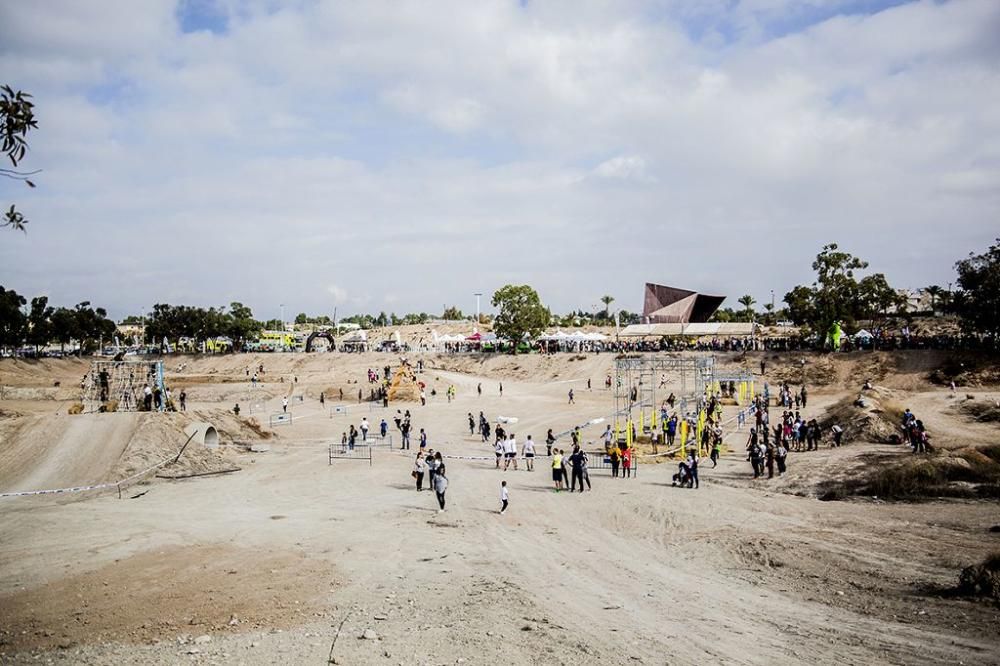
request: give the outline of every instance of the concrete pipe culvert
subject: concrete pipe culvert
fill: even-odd
[[[197,422],[188,425],[184,431],[186,436],[191,437],[191,444],[199,444],[208,448],[217,448],[219,444],[219,436],[215,427],[208,423],[202,422]]]

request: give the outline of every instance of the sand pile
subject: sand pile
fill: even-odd
[[[900,424],[903,409],[899,406],[894,392],[888,389],[878,387],[851,397],[845,398],[833,404],[819,420],[820,425],[825,429],[838,424],[844,431],[844,441],[848,443],[852,441],[861,441],[883,443],[899,443],[901,435]]]
[[[958,592],[962,594],[987,598],[1000,606],[1000,552],[994,552],[986,558],[981,564],[969,566],[962,570],[959,579]]]
[[[404,363],[396,371],[390,383],[388,390],[388,399],[391,401],[411,401],[416,402],[420,401],[421,395],[421,389],[413,369]]]

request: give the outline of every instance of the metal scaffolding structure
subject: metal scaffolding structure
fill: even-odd
[[[90,370],[82,383],[82,393],[81,400],[86,411],[98,411],[110,402],[117,402],[115,410],[120,412],[139,411],[145,409],[146,388],[149,387],[150,409],[154,411],[164,411],[166,407],[166,394],[162,361],[128,361],[100,360],[93,362]]]
[[[616,357],[613,389],[615,433],[625,432],[624,440],[631,442],[630,429],[635,425],[638,431],[649,431],[655,429],[656,415],[661,405],[672,392],[675,398],[674,408],[683,413],[688,412],[688,402],[697,402],[715,383],[715,356],[691,356],[665,357],[641,355]]]

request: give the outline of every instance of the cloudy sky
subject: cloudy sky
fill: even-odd
[[[984,249],[1000,232],[1000,2],[993,0],[920,1],[850,0],[367,1],[353,2],[199,0],[45,1],[0,3],[0,80],[35,95],[39,125],[22,168],[42,168],[36,191],[0,179],[0,204],[16,203],[30,220],[29,232],[0,234],[0,284],[69,305],[90,298],[120,317],[159,302],[216,305],[242,299],[264,318],[284,312],[439,311],[447,304],[474,311],[476,291],[488,294],[506,283],[529,283],[554,310],[594,309],[607,292],[621,309],[641,310],[642,284],[651,280],[736,297],[748,292],[762,302],[811,277],[810,261],[824,243],[834,242],[868,260],[898,286],[948,285],[955,260]]]

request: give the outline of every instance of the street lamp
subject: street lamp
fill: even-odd
[[[476,321],[477,327],[480,323],[480,299],[483,293],[473,293],[476,298]]]
[[[284,330],[284,306],[285,305],[281,304],[279,305],[280,311],[280,326],[281,330]]]

